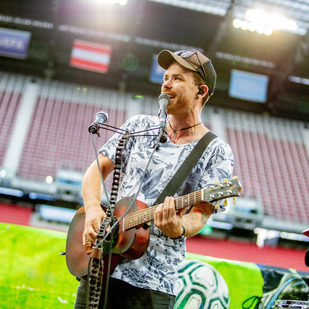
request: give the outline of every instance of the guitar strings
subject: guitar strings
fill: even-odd
[[[147,209],[138,210],[137,212],[136,212],[132,214],[128,214],[123,220],[125,220],[124,225],[124,229],[126,230],[150,221],[153,219],[153,215],[155,210],[158,205],[155,206]],[[198,201],[202,201],[202,191],[204,191],[204,194],[208,195],[208,192],[212,192],[214,189],[218,189],[219,188],[222,190],[224,186],[219,186],[215,188],[207,188],[191,193],[175,199],[175,204],[176,210],[178,210],[187,206],[184,206],[184,201],[185,201],[185,205],[189,206],[194,204]],[[133,221],[132,218],[136,218]]]
[[[206,188],[183,196],[175,199],[175,203],[176,211],[183,208],[194,204],[201,201],[210,199],[210,193],[214,191],[215,189],[219,189],[223,190],[224,185],[221,184],[220,186]],[[130,214],[128,214],[122,219],[124,228],[125,231],[135,226],[147,223],[153,219],[155,210],[161,204],[148,208],[142,209]],[[205,195],[209,196],[205,199]]]
[[[139,210],[136,212],[132,214],[128,214],[123,220],[124,220],[124,229],[126,230],[135,226],[140,225],[144,223],[146,223],[153,219],[153,215],[157,206],[159,206],[160,205],[156,205],[156,206],[146,209]],[[202,194],[201,190],[200,190],[175,199],[175,204],[176,210],[178,210],[185,207],[184,205],[189,206],[196,203],[198,201],[196,200],[201,201]]]

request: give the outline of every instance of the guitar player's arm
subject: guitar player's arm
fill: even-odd
[[[102,190],[101,178],[96,159],[89,167],[86,172],[83,179],[82,186],[82,192],[85,209],[86,213],[85,222],[85,228],[83,236],[83,244],[85,245],[86,240],[88,240],[92,243],[94,243],[99,228],[101,223],[105,216],[105,213],[100,206]],[[108,158],[104,155],[100,154],[98,159],[101,171],[104,179],[113,171],[114,165],[113,161]]]
[[[188,237],[194,236],[200,232],[210,217],[213,212],[213,210],[214,206],[209,203],[205,202],[202,202],[195,205],[188,214],[183,215],[182,220],[182,222],[186,230],[185,236]]]

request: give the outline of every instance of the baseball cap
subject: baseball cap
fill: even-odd
[[[214,93],[216,82],[217,75],[210,59],[205,56],[197,50],[185,50],[177,51],[173,52],[168,50],[162,50],[159,54],[157,59],[159,65],[163,68],[167,70],[171,63],[175,61],[184,67],[192,71],[196,72],[202,77],[209,89],[210,96]]]

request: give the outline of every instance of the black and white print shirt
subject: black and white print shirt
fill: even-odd
[[[118,194],[118,200],[128,196],[138,199],[151,207],[170,180],[197,143],[197,140],[187,144],[175,145],[168,139],[166,143],[159,143],[160,147],[154,151],[155,136],[143,136],[130,138],[122,155],[121,176],[121,183]],[[125,260],[117,266],[112,276],[125,281],[135,286],[175,295],[175,284],[177,280],[179,266],[185,257],[185,238],[172,239],[164,235],[154,224],[150,229],[150,240],[148,248],[142,257],[136,260]],[[231,147],[218,137],[210,143],[193,169],[178,191],[175,197],[197,191],[212,185],[217,181],[221,182],[225,179],[231,179],[234,162]],[[132,133],[143,130],[158,127],[159,123],[158,117],[144,115],[132,116],[121,128]],[[120,134],[115,134],[99,151],[115,162],[115,154]],[[144,172],[153,151],[153,156],[145,174]],[[226,208],[221,204],[219,209],[215,209],[214,212],[221,211]],[[147,134],[159,133],[155,130]]]

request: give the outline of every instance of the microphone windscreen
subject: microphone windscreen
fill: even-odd
[[[166,93],[161,93],[158,98],[159,101],[163,99],[167,100],[169,103],[170,99],[170,96]]]
[[[108,118],[108,116],[107,112],[101,111],[97,113],[96,116],[95,122],[99,124],[103,124],[107,122]]]

